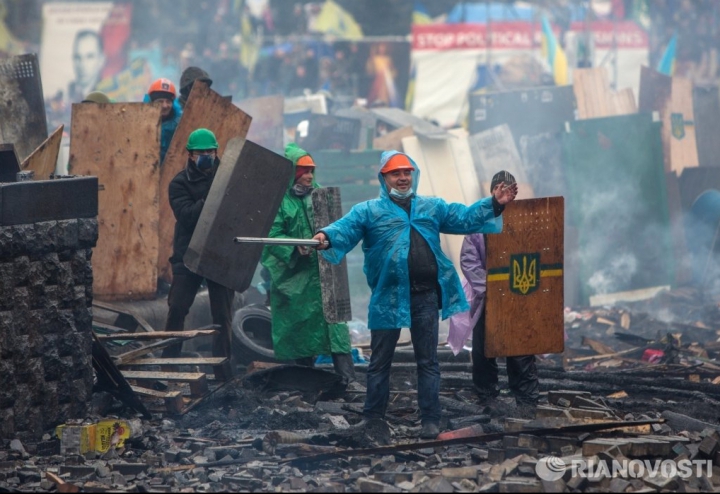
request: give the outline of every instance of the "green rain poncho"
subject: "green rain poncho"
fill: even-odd
[[[330,324],[326,322],[323,311],[317,252],[313,249],[309,256],[301,256],[296,247],[275,245],[264,247],[261,263],[269,272],[271,279],[270,297],[272,320],[272,332],[275,356],[278,360],[289,360],[336,353],[350,353],[351,345],[348,327],[344,324]],[[312,203],[310,194],[301,199],[292,193],[294,175],[283,198],[280,208],[269,233],[269,237],[310,239],[314,236]],[[298,159],[309,154],[291,142],[285,149],[285,155],[296,168]],[[313,180],[313,187],[320,186]]]

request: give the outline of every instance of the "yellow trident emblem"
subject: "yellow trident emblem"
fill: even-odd
[[[532,254],[523,254],[511,256],[512,275],[511,291],[524,295],[533,291],[538,287],[539,273],[539,254],[536,253]]]

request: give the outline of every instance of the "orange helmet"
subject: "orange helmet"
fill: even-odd
[[[152,96],[154,92],[155,93],[167,93],[173,100],[176,96],[176,90],[174,84],[169,80],[164,78],[160,78],[152,83],[149,89],[148,94]]]
[[[411,170],[415,170],[415,168],[412,164],[407,156],[399,153],[394,155],[387,161],[383,167],[380,172],[383,174],[391,172],[397,170],[407,169]]]
[[[304,155],[297,160],[297,166],[300,167],[300,166],[305,167],[310,167],[314,168],[316,166],[314,162],[314,161],[310,155]]]

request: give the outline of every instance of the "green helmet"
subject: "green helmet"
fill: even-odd
[[[201,150],[218,149],[219,145],[213,132],[203,127],[192,132],[189,136],[187,146],[187,150],[192,151]]]

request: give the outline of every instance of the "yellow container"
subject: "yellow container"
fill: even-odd
[[[61,441],[61,453],[75,453],[84,454],[90,451],[94,451],[96,447],[96,424],[84,425],[66,425],[61,425],[56,428],[56,435]]]
[[[95,451],[102,453],[107,452],[111,447],[118,448],[123,447],[126,439],[130,438],[132,430],[130,425],[127,421],[121,420],[104,420],[96,423],[95,444]]]

